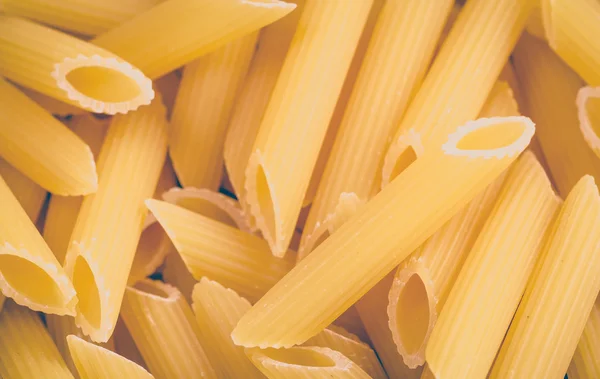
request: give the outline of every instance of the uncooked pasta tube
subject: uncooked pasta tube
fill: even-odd
[[[577,103],[580,128],[586,141],[599,158],[600,156],[600,140],[599,136],[600,132],[600,87],[584,87],[579,90],[577,97]]]
[[[570,379],[580,379],[600,377],[600,304],[597,300],[591,312],[568,369],[567,372]]]
[[[61,116],[74,115],[78,115],[86,113],[86,110],[74,106],[43,94],[25,87],[20,86],[19,89],[43,108],[50,113]]]
[[[32,222],[36,222],[46,198],[47,192],[37,184],[9,164],[4,160],[0,158],[0,175],[4,180],[27,214]]]

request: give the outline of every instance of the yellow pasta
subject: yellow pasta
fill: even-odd
[[[28,88],[23,87],[19,87],[19,89],[34,101],[48,112],[57,115],[61,116],[72,115],[78,115],[86,113],[85,110],[66,103],[51,97],[47,96],[35,91]]]
[[[303,347],[294,347],[283,349],[248,349],[246,353],[258,369],[269,379],[291,379],[314,378],[367,379],[371,377],[354,362],[340,352],[324,347],[305,346]]]
[[[300,247],[300,257],[313,250],[317,241],[323,241],[327,234],[327,220],[335,216],[335,209],[342,192],[353,193],[364,203],[373,195],[374,183],[379,180],[382,158],[394,129],[400,121],[411,97],[420,84],[426,72],[442,29],[453,4],[451,0],[387,1],[378,18],[376,27],[345,112],[306,225]]]
[[[599,136],[600,130],[600,87],[584,87],[579,90],[577,97],[577,104],[580,127],[582,133],[586,141],[599,158],[600,156],[600,140]]]
[[[204,277],[195,286],[192,294],[193,300],[192,306],[198,323],[201,340],[205,345],[211,347],[206,352],[219,378],[259,378],[263,377],[246,356],[243,348],[234,344],[230,336],[232,330],[242,316],[251,306],[247,300],[241,297],[234,291]]]
[[[110,114],[123,113],[136,109],[140,106],[149,104],[154,97],[151,81],[139,70],[112,53],[97,46],[44,26],[16,17],[0,15],[0,74],[17,83],[59,100],[93,112]]]
[[[13,301],[7,301],[0,315],[0,377],[7,379],[28,378],[65,379],[73,377],[38,315],[30,310],[17,306]]]
[[[396,131],[385,157],[382,172],[382,188],[404,169],[414,155],[415,148],[402,140],[402,136],[412,128],[420,134],[424,149],[437,149],[449,133],[458,126],[476,117],[480,111],[496,79],[500,73],[525,25],[526,20],[534,5],[535,0],[484,0],[468,2],[461,11],[422,85],[411,104]]]
[[[198,327],[191,308],[178,290],[171,286],[158,281],[142,280],[132,287],[126,289],[121,310],[121,315],[136,344],[149,367],[149,371],[157,378],[190,378],[194,377],[211,378],[217,377],[208,359],[200,342]],[[208,349],[213,347],[207,344]]]
[[[177,71],[173,71],[155,80],[154,83],[155,89],[160,93],[162,97],[163,103],[167,109],[167,115],[170,120],[173,109],[181,80],[181,74]]]
[[[93,157],[88,147],[73,133],[64,125],[8,82],[0,78],[0,122],[4,125],[0,129],[0,155],[10,164],[44,188],[54,193],[64,195],[77,195],[93,193],[97,188],[97,180],[96,169]]]
[[[498,176],[528,144],[534,132],[533,122],[524,117],[482,119],[468,123],[449,136],[443,147],[413,162],[401,177],[377,195],[350,220],[284,277],[243,317],[231,336],[237,344],[248,347],[285,347],[303,342],[320,331],[356,301]],[[445,188],[444,192],[439,193],[439,188]]]
[[[168,234],[189,270],[198,281],[203,276],[217,280],[252,301],[256,301],[263,295],[293,267],[296,258],[291,254],[284,258],[273,257],[266,241],[251,234],[241,231],[202,215],[168,203],[149,199],[146,203],[150,210]]]
[[[169,134],[169,152],[180,182],[185,186],[218,190],[223,170],[223,147],[231,110],[252,58],[259,32],[253,32],[234,41],[188,64],[185,68],[175,104]]]
[[[100,379],[124,377],[130,379],[150,379],[154,377],[143,368],[121,356],[111,351],[84,340],[71,334],[67,339],[69,349],[78,372],[81,377],[87,379]]]
[[[84,35],[95,35],[109,30],[132,18],[138,14],[149,9],[163,0],[105,0],[101,1],[91,0],[3,0],[2,9],[5,13],[27,18],[68,31]]]
[[[482,378],[487,374],[524,291],[530,274],[533,269],[546,230],[560,204],[560,200],[554,193],[550,182],[541,166],[532,153],[526,151],[509,171],[498,200],[457,277],[438,320],[432,332],[426,348],[426,355],[429,368],[436,377],[467,378]],[[420,291],[417,282],[415,290]],[[411,299],[409,291],[406,300]]]
[[[77,307],[76,324],[95,342],[106,342],[114,328],[137,244],[141,233],[146,212],[143,201],[153,195],[165,159],[167,144],[167,125],[165,109],[159,100],[150,105],[130,114],[113,118],[99,157],[98,167],[100,175],[98,191],[84,200],[72,233],[65,260],[65,267],[78,293],[83,294]],[[125,191],[122,183],[129,183]]]
[[[35,223],[39,215],[46,198],[47,192],[37,184],[35,183],[9,164],[4,160],[0,158],[0,175],[4,180],[27,214],[31,221]]]
[[[142,70],[148,77],[155,79],[235,39],[257,30],[283,17],[295,9],[295,4],[274,0],[168,0],[99,36],[92,40],[94,44],[120,55],[125,59]]]
[[[593,175],[595,179],[600,181],[600,161],[588,147],[578,126],[577,110],[575,101],[578,91],[583,85],[581,79],[572,71],[542,42],[524,33],[517,45],[514,55],[514,62],[524,99],[523,110],[536,124],[537,135],[552,177],[560,196],[565,197],[580,178],[586,174]]]
[[[283,256],[288,248],[316,160],[354,52],[372,4],[374,0],[358,0],[349,2],[328,1],[324,2],[308,2],[301,16],[298,27],[265,113],[247,166],[245,188],[250,209],[258,227],[269,244],[274,256]]]
[[[593,178],[585,175],[573,188],[567,197],[554,223],[531,278],[499,352],[491,373],[491,378],[562,378],[566,372],[600,288],[600,234],[600,197]]]
[[[546,37],[551,48],[590,85],[596,86],[600,85],[600,42],[597,37],[600,33],[600,4],[595,0],[541,0],[542,19]]]
[[[526,31],[532,35],[542,40],[546,40],[546,32],[544,28],[544,23],[542,13],[542,4],[540,4],[546,0],[542,0],[540,1],[536,1],[534,8],[529,17],[526,26]]]
[[[591,312],[568,369],[567,371],[569,379],[576,379],[595,378],[600,377],[600,302],[597,300]]]

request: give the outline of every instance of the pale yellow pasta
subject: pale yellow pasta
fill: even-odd
[[[499,352],[490,375],[491,378],[562,378],[567,370],[600,288],[600,234],[600,197],[593,178],[585,175],[573,188],[567,197],[553,225],[531,278]]]
[[[81,298],[77,307],[76,324],[95,342],[106,342],[114,328],[137,244],[141,234],[146,211],[143,201],[153,195],[165,159],[167,144],[167,125],[165,109],[159,100],[150,105],[130,114],[115,116],[112,120],[98,159],[99,181],[98,191],[93,195],[85,197],[72,233],[65,260],[65,268]]]
[[[75,365],[80,377],[87,379],[99,379],[116,378],[121,377],[131,379],[150,379],[154,377],[143,368],[139,366],[135,363],[107,349],[86,341],[74,335],[69,335],[67,338],[68,345]]]
[[[546,40],[546,32],[544,28],[544,23],[542,15],[542,7],[541,3],[546,0],[536,1],[534,8],[529,17],[527,21],[526,27],[526,31],[532,35],[542,40]]]
[[[28,309],[17,306],[14,302],[8,300],[0,314],[0,376],[6,379],[31,378],[60,379],[73,377],[38,315]]]
[[[92,40],[94,44],[118,54],[144,72],[148,77],[155,79],[206,54],[235,39],[257,30],[283,17],[295,9],[295,4],[274,0],[168,0],[99,36]]]
[[[132,18],[138,14],[160,3],[163,0],[104,0],[100,1],[94,0],[2,0],[2,9],[5,13],[27,18],[68,31],[84,35],[95,35],[109,30]]]
[[[383,155],[388,146],[391,135],[401,120],[412,94],[419,87],[428,67],[441,32],[453,4],[452,0],[410,0],[406,1],[387,1],[381,10],[371,41],[343,116],[340,127],[309,215],[300,246],[300,258],[310,252],[318,241],[323,241],[327,234],[327,221],[335,216],[335,209],[343,192],[354,193],[360,202],[366,202],[373,194],[376,181],[378,190]]]
[[[167,109],[167,115],[170,120],[173,109],[181,80],[181,74],[177,71],[173,71],[155,80],[154,83],[155,89],[161,94],[162,98],[164,104]]]
[[[596,180],[600,180],[600,161],[589,148],[579,128],[575,99],[578,91],[583,85],[581,79],[542,42],[524,33],[517,45],[514,55],[514,62],[523,95],[522,111],[536,123],[536,133],[545,157],[550,173],[560,195],[564,198],[580,178],[586,174],[592,175]]]
[[[267,242],[260,238],[186,209],[168,203],[155,200],[146,200],[147,206],[169,236],[192,275],[198,280],[204,276],[216,280],[239,293],[251,301],[255,302],[286,274],[294,266],[295,258],[292,253],[284,258],[273,257],[270,251]]]
[[[599,158],[600,156],[600,140],[599,136],[600,128],[600,87],[584,87],[579,90],[577,97],[577,103],[579,122],[581,131],[586,141]]]
[[[466,2],[425,79],[397,129],[385,157],[382,172],[382,188],[404,169],[414,154],[414,147],[406,144],[401,137],[412,128],[419,133],[425,150],[436,149],[442,144],[448,133],[458,126],[477,116],[520,35],[536,0],[484,0]]]
[[[600,85],[600,41],[598,37],[600,33],[600,3],[595,0],[541,0],[541,10],[543,21],[543,25],[548,43],[553,50],[589,84],[595,86]]]
[[[560,199],[555,194],[543,168],[532,153],[526,151],[509,171],[497,201],[453,285],[443,309],[433,330],[426,348],[426,357],[429,368],[436,377],[463,378],[484,378],[488,372],[523,293],[538,256],[545,232],[560,204]]]
[[[37,184],[17,170],[0,157],[0,175],[4,180],[27,214],[31,221],[35,223],[39,215],[46,198],[47,192]]]
[[[323,329],[355,302],[489,184],[525,149],[534,132],[533,122],[524,117],[497,117],[469,122],[448,137],[448,141],[437,151],[433,151],[412,163],[401,176],[376,196],[328,239],[284,277],[243,317],[231,336],[237,344],[248,347],[285,347],[303,342]],[[441,194],[439,188],[445,189]]]
[[[121,316],[148,366],[150,372],[157,378],[190,378],[194,377],[211,378],[217,377],[207,357],[199,339],[200,332],[191,308],[183,296],[176,288],[158,281],[142,280],[132,287],[126,289],[121,310]],[[212,348],[209,344],[205,348]]]
[[[371,377],[354,362],[341,353],[326,347],[303,346],[280,349],[266,348],[268,349],[247,349],[246,353],[258,369],[269,379],[307,379],[311,378],[322,379],[330,378],[351,379],[367,379]]]
[[[78,115],[86,113],[85,110],[40,93],[31,89],[24,87],[18,87],[21,91],[43,108],[50,113],[61,116],[72,115]]]
[[[185,187],[207,188],[213,190],[218,190],[223,172],[223,147],[230,115],[237,94],[243,82],[253,55],[259,32],[252,33],[237,39],[207,55],[201,57],[185,66],[172,117],[169,134],[169,153],[181,184]]]
[[[308,184],[348,69],[372,4],[374,0],[359,0],[348,2],[332,1],[318,2],[307,2],[300,19],[297,32],[294,37],[262,120],[246,170],[245,190],[250,209],[258,227],[269,244],[274,256],[284,256],[290,243]]]
[[[114,351],[118,354],[139,365],[147,370],[148,368],[143,358],[123,320],[122,317],[119,317],[112,338],[114,341]]]
[[[241,317],[251,306],[247,300],[241,297],[234,291],[204,277],[195,286],[192,294],[193,302],[192,306],[199,326],[200,338],[204,345],[211,347],[205,351],[219,378],[259,378],[263,377],[246,356],[243,348],[234,344],[230,336],[231,332]]]
[[[90,148],[63,124],[8,82],[0,78],[0,121],[3,125],[0,129],[0,156],[17,169],[44,188],[53,193],[64,195],[77,195],[93,193],[97,188],[97,180],[96,168]]]
[[[597,300],[590,314],[568,369],[567,371],[569,379],[576,379],[595,378],[600,377],[600,302]]]
[[[93,112],[110,114],[123,113],[136,109],[140,106],[149,104],[154,97],[151,81],[139,70],[107,50],[53,29],[16,17],[0,15],[0,74],[21,85],[62,101]]]

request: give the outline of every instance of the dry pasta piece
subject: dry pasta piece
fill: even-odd
[[[260,238],[186,209],[168,203],[149,199],[146,203],[149,209],[166,231],[189,270],[197,280],[204,276],[217,280],[250,300],[255,302],[286,274],[293,266],[296,258],[291,254],[284,258],[273,257],[270,251],[267,242]]]
[[[493,209],[456,279],[426,347],[426,357],[429,368],[436,377],[465,378],[484,378],[488,372],[523,293],[538,256],[545,232],[561,202],[555,194],[543,168],[532,153],[526,151],[511,168]],[[423,323],[412,330],[405,330],[406,333],[422,333]],[[412,294],[421,290],[417,281]],[[411,292],[407,292],[405,301],[410,301]]]
[[[121,316],[148,366],[150,372],[157,378],[190,378],[194,377],[211,378],[217,377],[208,359],[200,342],[198,327],[191,308],[180,292],[172,286],[158,281],[142,280],[132,287],[126,289],[121,310]]]
[[[600,34],[600,4],[595,0],[541,0],[541,10],[544,30],[548,43],[553,50],[589,84],[595,86],[600,85],[600,42],[598,38]]]
[[[193,300],[192,306],[199,326],[200,338],[206,346],[211,346],[206,352],[219,378],[259,378],[263,377],[246,356],[243,348],[234,344],[230,336],[232,330],[242,316],[251,306],[247,300],[241,297],[234,291],[204,277],[195,286],[192,294]]]
[[[18,306],[13,301],[7,301],[0,315],[0,376],[7,379],[18,378],[72,379],[73,377],[38,315],[34,312]]]
[[[542,5],[541,3],[546,0],[536,1],[534,8],[529,17],[527,21],[526,27],[526,31],[539,39],[544,40],[546,39],[546,32],[544,27],[544,23],[542,13]]]
[[[245,189],[250,209],[258,227],[269,244],[274,255],[280,257],[285,254],[290,243],[308,184],[348,69],[372,4],[374,0],[359,0],[348,2],[329,1],[323,2],[308,2],[302,14],[294,37],[267,107],[246,168]]]
[[[283,17],[295,9],[295,4],[274,0],[168,0],[99,36],[92,40],[94,44],[120,55],[125,59],[142,70],[148,77],[155,79],[206,54],[235,39],[257,30]]]
[[[179,180],[184,187],[207,188],[216,191],[219,187],[223,171],[223,147],[230,115],[237,94],[246,74],[255,49],[258,32],[253,32],[230,43],[186,65],[175,103],[169,134],[169,152]]]
[[[247,349],[246,353],[258,369],[269,379],[292,379],[311,378],[324,379],[329,378],[352,379],[366,379],[371,378],[360,366],[341,353],[326,347],[304,346],[299,346],[282,349],[275,349],[271,348],[263,349]]]
[[[514,63],[523,94],[524,104],[521,104],[524,112],[536,123],[537,136],[544,154],[550,173],[560,195],[564,198],[580,178],[586,174],[593,175],[596,180],[600,180],[600,161],[589,148],[579,128],[575,99],[578,91],[584,85],[581,80],[546,44],[524,33],[514,52]]]
[[[591,312],[568,369],[567,371],[569,379],[576,379],[595,378],[600,377],[600,302],[597,300]]]
[[[582,87],[577,94],[577,102],[579,122],[581,131],[586,141],[599,158],[600,156],[600,140],[599,136],[600,130],[600,87]]]
[[[419,90],[396,131],[385,157],[382,172],[382,188],[386,185],[406,167],[414,155],[414,147],[407,146],[401,137],[412,128],[420,134],[425,150],[438,148],[449,133],[458,126],[477,116],[520,35],[525,26],[526,20],[534,5],[535,0],[484,0],[469,2],[464,6]]]
[[[361,202],[365,202],[373,195],[374,183],[380,180],[382,157],[386,150],[392,133],[401,120],[409,101],[424,77],[445,22],[452,8],[453,1],[447,0],[387,1],[377,18],[377,24],[343,117],[341,124],[308,218],[299,250],[301,258],[312,250],[318,241],[323,241],[327,234],[326,220],[334,216],[339,197],[343,192],[354,193]]]
[[[586,174],[573,188],[567,197],[550,231],[543,249],[497,357],[490,375],[491,378],[562,378],[567,370],[600,288],[600,234],[600,197],[593,178]]]
[[[102,347],[86,341],[74,335],[68,335],[67,340],[68,346],[79,375],[83,378],[88,379],[100,379],[124,377],[130,379],[150,379],[155,378],[143,368],[131,361],[113,352]]]
[[[92,155],[88,146],[64,125],[8,82],[0,78],[0,121],[3,125],[0,129],[0,155],[10,164],[44,188],[53,193],[64,195],[77,195],[93,193],[97,188],[97,180],[96,167]]]
[[[98,159],[99,181],[98,191],[93,195],[85,197],[72,233],[65,260],[65,268],[81,298],[77,307],[76,324],[95,342],[106,342],[114,329],[126,284],[146,213],[143,201],[151,197],[156,186],[166,156],[167,140],[167,125],[165,109],[160,101],[155,101],[149,106],[127,115],[115,116],[112,120]],[[124,191],[123,183],[129,183]]]
[[[323,329],[355,302],[489,184],[526,148],[535,130],[532,122],[524,117],[497,117],[469,122],[450,135],[443,147],[414,161],[396,181],[376,196],[353,217],[283,278],[243,317],[231,336],[237,344],[248,347],[286,347],[303,342]],[[441,195],[438,188],[446,189]]]
[[[27,214],[31,221],[35,223],[45,202],[47,196],[47,192],[37,184],[17,170],[4,160],[0,158],[0,175],[5,181]]]
[[[48,112],[54,115],[62,116],[73,115],[80,115],[86,113],[85,110],[40,93],[31,89],[20,86],[19,89],[34,101]]]
[[[139,70],[112,53],[97,46],[66,34],[21,18],[1,15],[0,20],[0,74],[17,83],[59,100],[93,112],[110,114],[124,113],[150,103],[154,96],[151,81]]]

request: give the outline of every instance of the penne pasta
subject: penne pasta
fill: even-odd
[[[71,115],[79,115],[87,113],[85,110],[74,106],[51,97],[45,95],[25,87],[18,87],[20,91],[25,94],[48,112],[54,115],[64,116]]]
[[[154,200],[146,200],[147,206],[169,236],[186,265],[196,280],[204,276],[217,280],[255,303],[260,298],[293,267],[295,259],[291,254],[285,258],[273,257],[266,241],[251,234],[241,231],[202,215],[174,205]]]
[[[547,228],[560,204],[560,198],[554,194],[551,184],[542,167],[531,152],[525,152],[509,171],[498,200],[457,277],[431,335],[426,348],[426,355],[429,368],[436,377],[469,378],[484,378],[488,372],[520,300],[536,260]],[[410,277],[407,286],[412,286],[399,301],[410,301],[411,295],[426,290],[421,282],[410,283]],[[426,326],[423,322],[417,329],[404,331],[417,335]]]
[[[45,202],[47,196],[47,192],[37,184],[9,164],[4,160],[0,158],[0,175],[4,180],[27,214],[31,221],[35,223]]]
[[[219,187],[223,171],[223,147],[231,110],[240,87],[246,74],[255,49],[258,32],[253,32],[234,41],[186,65],[176,101],[169,132],[169,152],[179,179],[184,187],[207,188],[216,191]]]
[[[154,377],[143,368],[131,361],[111,351],[84,340],[74,335],[67,336],[68,346],[77,370],[82,378],[91,379],[100,379],[122,377],[134,379],[150,379]]]
[[[564,64],[544,43],[524,33],[515,50],[514,61],[524,98],[523,110],[536,124],[537,135],[552,177],[559,193],[564,199],[582,175],[589,174],[600,181],[600,162],[593,152],[589,149],[579,128],[575,101],[578,91],[583,85],[581,79]]]
[[[374,198],[334,234],[276,284],[242,319],[232,334],[235,343],[247,347],[286,347],[303,342],[320,331],[355,302],[489,184],[525,149],[534,132],[533,122],[524,117],[482,119],[468,123],[451,135],[440,151],[435,151],[412,163],[402,176]],[[347,259],[348,250],[352,252],[352,259]],[[441,195],[437,188],[445,188]]]
[[[245,173],[245,190],[250,209],[258,227],[269,244],[274,255],[280,257],[285,254],[289,246],[314,166],[351,61],[372,4],[374,0],[360,0],[349,2],[328,1],[324,2],[308,2],[301,16],[298,27],[260,126]],[[289,159],[300,155],[303,159]]]
[[[490,375],[491,378],[562,378],[566,372],[600,288],[600,278],[597,274],[600,269],[600,238],[597,231],[600,227],[600,197],[592,176],[584,176],[573,188],[567,197],[554,223],[516,313],[509,328]]]
[[[19,307],[13,301],[8,301],[0,314],[0,376],[7,379],[16,378],[30,378],[65,379],[73,377],[37,314],[25,308]]]
[[[159,100],[131,114],[113,118],[99,156],[98,165],[100,175],[98,192],[84,199],[72,233],[65,260],[65,269],[73,281],[75,288],[82,296],[77,307],[76,324],[95,342],[106,342],[114,329],[126,284],[146,213],[142,202],[151,196],[156,186],[166,156],[167,140],[167,125],[165,109]],[[122,187],[124,182],[130,183],[125,192]]]
[[[600,4],[594,0],[544,0],[540,3],[544,30],[549,46],[575,71],[589,84],[595,86],[600,85],[600,43],[597,37],[600,32]]]
[[[597,300],[590,314],[568,369],[567,372],[569,378],[574,379],[594,378],[600,376],[600,304]]]
[[[402,136],[412,128],[420,134],[424,150],[437,149],[449,133],[458,126],[474,118],[480,111],[496,79],[500,73],[525,25],[526,20],[534,5],[535,0],[485,0],[469,2],[464,6],[419,90],[398,127],[385,156],[382,172],[382,188],[386,185],[404,169],[414,155],[415,146],[407,145]]]
[[[216,374],[211,365],[200,342],[198,327],[191,308],[178,290],[171,286],[158,281],[142,280],[132,287],[126,289],[121,310],[121,316],[148,366],[150,372],[157,378],[190,378],[194,377],[211,378],[217,378]],[[194,359],[184,359],[189,356]]]
[[[192,294],[193,300],[192,306],[198,323],[201,341],[211,348],[205,351],[219,378],[259,378],[263,377],[246,356],[242,347],[234,345],[230,337],[231,331],[242,316],[251,306],[249,302],[230,289],[224,287],[218,283],[204,277],[195,286]]]
[[[304,346],[302,347],[294,347],[283,349],[275,349],[271,348],[263,349],[248,349],[246,353],[258,369],[269,379],[320,378],[366,379],[371,377],[354,362],[341,353],[325,347]]]
[[[93,157],[88,146],[84,143],[64,125],[13,86],[6,81],[0,78],[0,120],[3,126],[0,130],[0,155],[9,163],[39,185],[53,193],[61,195],[79,195],[93,193],[97,188],[97,180],[96,169]]]
[[[544,28],[544,23],[542,13],[542,4],[545,0],[536,2],[533,10],[530,15],[527,22],[526,27],[526,31],[533,36],[537,38],[542,40],[546,40],[546,32]]]
[[[600,140],[599,136],[600,128],[600,87],[582,87],[577,94],[577,103],[579,123],[581,131],[586,141],[599,158],[600,156]]]
[[[14,82],[59,100],[93,112],[111,114],[124,113],[150,103],[154,96],[151,81],[139,70],[107,50],[50,28],[16,17],[0,15],[0,74]]]
[[[168,0],[100,35],[92,40],[94,44],[120,55],[139,68],[150,78],[155,79],[206,54],[235,39],[255,31],[283,17],[295,9],[295,4],[276,0]]]
[[[411,0],[407,1],[389,1],[383,6],[351,96],[341,121],[341,125],[306,224],[300,247],[300,257],[304,256],[314,248],[317,241],[323,241],[327,235],[327,221],[333,218],[342,193],[354,193],[360,202],[366,202],[374,193],[374,183],[379,180],[383,155],[395,127],[400,121],[411,97],[422,81],[433,55],[437,41],[453,4],[451,0]]]

